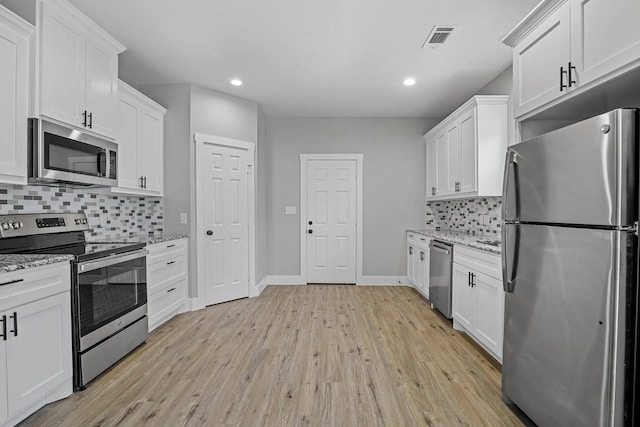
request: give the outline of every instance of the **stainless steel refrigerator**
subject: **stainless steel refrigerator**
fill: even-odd
[[[502,389],[504,400],[514,404],[539,426],[607,426],[640,425],[634,417],[637,387],[637,329],[638,248],[637,226],[638,216],[638,111],[634,109],[618,109],[509,147],[507,152],[503,193],[503,281],[505,292],[505,316]]]

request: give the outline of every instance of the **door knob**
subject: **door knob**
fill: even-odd
[[[212,236],[213,235],[213,231],[211,230],[207,230],[206,233],[208,236]]]
[[[313,230],[309,229],[308,232],[308,234],[312,234],[313,232]]]
[[[308,224],[311,225],[314,223],[312,221],[308,221]]]

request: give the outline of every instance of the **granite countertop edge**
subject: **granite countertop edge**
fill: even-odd
[[[16,254],[8,254],[6,255],[0,255],[0,273],[6,273],[58,263],[63,262],[68,262],[73,259],[73,255],[52,255],[36,254],[32,255]]]
[[[99,239],[98,242],[121,243],[141,243],[149,245],[160,243],[187,238],[188,238],[188,235],[175,233],[177,234],[155,235],[127,235],[111,237],[106,239]]]
[[[407,229],[406,231],[438,239],[449,243],[462,245],[496,254],[501,254],[501,246],[498,247],[490,245],[479,243],[478,240],[491,240],[496,238],[492,236],[476,235],[460,232],[445,230],[421,229]]]

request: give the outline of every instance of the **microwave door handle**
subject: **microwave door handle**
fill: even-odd
[[[105,150],[101,151],[97,154],[97,166],[98,176],[107,176],[107,170],[106,172],[107,164],[106,160],[107,156]]]

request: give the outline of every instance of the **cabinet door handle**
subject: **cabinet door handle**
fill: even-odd
[[[88,114],[89,118],[89,122],[88,126],[91,130],[92,128],[92,113],[90,113]]]
[[[175,261],[170,261],[165,264],[170,265],[171,265],[175,263],[177,261],[173,260]]]
[[[0,319],[2,323],[2,333],[1,337],[5,342],[7,339],[7,322],[6,315],[3,315],[1,319]]]
[[[568,85],[564,83],[564,78],[567,74],[567,71],[564,70],[564,67],[560,67],[560,90],[561,92],[569,87]]]
[[[176,244],[171,244],[166,246],[167,248],[171,248],[176,246]]]
[[[436,187],[432,187],[432,195],[436,195],[437,192]]]
[[[470,286],[471,282],[471,272],[468,272],[468,286]]]
[[[475,273],[470,273],[471,275],[471,287],[475,287],[476,283],[475,282]]]
[[[424,261],[424,254],[425,256],[424,252],[421,251],[420,254],[420,261]]]
[[[568,62],[568,87],[570,88],[574,86],[577,86],[577,81],[573,79],[573,75],[572,71],[576,71],[576,67],[572,65],[572,62]]]
[[[87,112],[88,111],[84,110],[83,115],[83,124],[82,122],[83,127],[86,127],[87,125]]]
[[[144,183],[144,187],[146,190],[147,186],[147,177],[145,176],[143,177],[144,181],[143,181]]]
[[[10,316],[10,318],[13,318],[13,328],[15,328],[11,331],[10,332],[14,334],[15,338],[16,337],[18,336],[17,317],[17,312],[14,312],[13,315]]]
[[[177,288],[174,287],[169,289],[168,288],[167,293],[169,293],[175,291]]]
[[[143,188],[143,178],[141,175],[139,178],[139,187],[142,188]]]
[[[413,247],[410,246],[409,249],[409,254],[412,255],[413,253]]]

